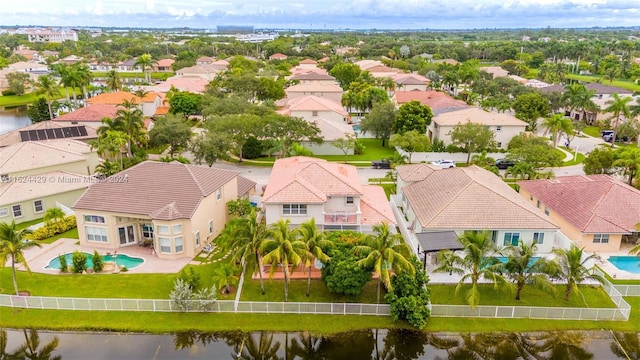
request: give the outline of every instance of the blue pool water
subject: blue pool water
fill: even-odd
[[[499,261],[503,263],[507,263],[508,259],[507,257],[496,257]],[[531,257],[529,266],[530,265],[536,262],[541,257]]]
[[[640,274],[640,257],[634,256],[612,256],[607,259],[611,263],[617,268],[628,272],[636,274]]]
[[[356,124],[357,125],[352,125],[353,130],[356,131],[360,131],[360,125]]]
[[[132,269],[144,263],[144,259],[135,257],[131,257],[125,254],[119,254],[115,257],[117,265],[127,267],[128,269]],[[60,262],[58,257],[52,259],[45,268],[48,269],[60,269]],[[114,262],[114,255],[102,255],[103,262]],[[88,268],[93,268],[92,254],[87,253],[88,257],[86,263]],[[68,265],[72,265],[72,253],[66,253],[65,256]]]

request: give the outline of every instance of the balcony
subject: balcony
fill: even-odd
[[[336,212],[337,213],[324,213],[324,224],[359,224],[359,213]]]

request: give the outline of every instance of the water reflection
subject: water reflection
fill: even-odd
[[[26,110],[26,106],[18,106],[20,107],[6,108],[0,108],[0,134],[2,134],[31,124],[31,121],[27,115]]]
[[[89,359],[187,359],[286,360],[300,359],[309,360],[334,360],[449,359],[494,359],[499,360],[514,359],[559,360],[606,359],[640,359],[640,335],[636,333],[560,331],[556,332],[532,333],[443,334],[408,331],[400,329],[355,331],[328,336],[319,336],[307,332],[293,333],[254,332],[246,333],[235,331],[211,333],[183,332],[173,335],[115,334],[103,333],[62,333],[40,332],[31,329],[0,331],[0,359]]]

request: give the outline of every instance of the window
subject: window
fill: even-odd
[[[200,242],[200,235],[199,231],[198,231],[194,233],[194,242],[196,247],[199,246]]]
[[[44,211],[44,204],[42,200],[37,200],[33,202],[34,206],[34,212],[36,213],[40,213]]]
[[[312,111],[312,116],[317,117],[318,115],[318,111]]]
[[[171,239],[167,237],[159,237],[160,249],[161,253],[171,253]]]
[[[13,208],[12,209],[13,217],[15,218],[22,217],[23,213],[22,214],[22,209],[21,205],[15,205],[11,207]]]
[[[209,232],[210,235],[213,234],[214,227],[213,220],[211,220],[208,222]]]
[[[98,223],[105,223],[105,219],[103,216],[89,215],[84,215],[84,220],[85,222]]]
[[[500,148],[502,147],[502,142],[497,142],[497,147]]]
[[[218,200],[218,201],[222,199],[222,190],[221,188],[217,190],[216,191],[216,200]]]
[[[503,245],[506,246],[510,245],[517,246],[518,244],[520,235],[519,233],[511,232],[507,232],[504,234],[504,238]]]
[[[544,242],[544,233],[534,232],[533,237],[533,241],[538,244],[543,244]]]
[[[305,204],[283,204],[283,214],[286,215],[306,215],[307,213],[307,205]]]
[[[143,224],[142,227],[142,234],[143,238],[153,239],[153,226],[150,224]]]
[[[501,131],[502,127],[503,126],[497,126],[496,129],[496,131]]]
[[[8,216],[8,209],[6,208],[0,208],[0,217],[4,217]]]
[[[354,197],[350,196],[346,197],[346,204],[349,205],[355,204],[354,203]]]
[[[533,201],[534,200],[533,195],[530,195],[530,201]]]
[[[108,242],[107,232],[107,228],[101,227],[85,226],[85,234],[86,232],[87,241],[92,242],[100,242],[104,243]]]
[[[593,243],[600,243],[605,244],[609,242],[609,234],[594,234]]]
[[[545,209],[544,211],[545,215],[549,215],[550,213],[550,209],[546,206],[545,205]]]
[[[169,226],[165,225],[158,225],[157,228],[157,233],[162,235],[166,235],[170,234],[170,231]]]
[[[181,236],[177,237],[174,237],[175,252],[178,253],[180,253],[184,251],[183,241],[183,237]]]
[[[172,225],[172,234],[181,234],[182,232],[182,224]]]
[[[541,207],[541,203],[539,199],[537,202],[537,207],[540,208]]]

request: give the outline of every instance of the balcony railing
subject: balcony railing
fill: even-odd
[[[354,213],[324,213],[324,224],[358,224],[358,214]]]

